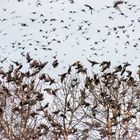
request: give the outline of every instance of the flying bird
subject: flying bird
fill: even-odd
[[[73,0],[69,0],[69,1],[72,5],[74,2]]]
[[[100,64],[98,62],[87,59],[89,63],[91,63],[92,66],[97,65],[95,64]]]
[[[28,63],[32,60],[32,59],[29,54],[28,52],[26,55],[27,64]]]
[[[117,1],[115,2],[113,7],[115,8],[119,6],[117,5],[123,4],[123,1]]]
[[[122,2],[124,1],[116,1],[113,6],[114,8],[118,10],[122,13],[120,8],[119,5],[124,3]]]
[[[89,5],[85,4],[84,7],[85,5],[88,9],[89,7],[89,10],[91,11],[91,15],[94,10],[94,8],[93,8]]]

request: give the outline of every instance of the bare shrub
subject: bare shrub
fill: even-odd
[[[57,79],[53,79],[48,73],[44,73],[43,69],[47,65],[48,61],[43,63],[32,59],[27,53],[26,57],[28,66],[28,70],[24,72],[22,64],[15,62],[9,66],[9,70],[0,69],[0,139],[15,140],[15,139],[20,140],[39,140],[58,140],[62,139],[67,140],[95,140],[102,139],[115,140],[128,139],[133,140],[138,138],[140,134],[139,130],[140,126],[139,116],[140,114],[140,101],[139,99],[140,95],[139,72],[137,73],[138,77],[134,78],[131,71],[126,68],[130,65],[127,63],[112,68],[110,62],[104,61],[99,64],[94,61],[88,60],[92,65],[93,69],[93,73],[89,74],[87,69],[78,61],[71,65],[65,73],[59,74]],[[95,72],[94,69],[95,65],[99,65],[99,72]]]

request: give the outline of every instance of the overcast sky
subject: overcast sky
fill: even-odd
[[[0,0],[0,60],[2,60],[6,57],[8,57],[5,62],[9,62],[9,60],[17,60],[23,62],[24,60],[22,56],[29,52],[35,59],[39,59],[45,61],[49,60],[48,69],[49,73],[53,72],[60,71],[76,60],[80,60],[83,64],[87,65],[87,58],[100,62],[104,60],[111,61],[113,65],[117,65],[127,61],[131,63],[133,70],[140,62],[140,0],[131,0],[127,1],[119,6],[124,15],[122,15],[117,9],[113,8],[114,0],[75,0],[73,5],[67,0],[24,0],[20,2],[13,0]],[[57,55],[56,59],[57,58],[60,64],[57,69],[54,69],[51,64],[55,55]],[[92,13],[86,5],[90,5],[93,9]],[[4,63],[5,66],[9,63]]]

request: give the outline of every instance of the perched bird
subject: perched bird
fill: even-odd
[[[127,74],[127,77],[130,77],[132,75],[132,71],[128,70],[126,70]]]
[[[66,119],[66,115],[62,114],[60,114],[61,117],[65,119]]]
[[[55,79],[51,78],[49,74],[48,74],[44,76],[44,81],[46,82],[50,82],[49,85],[53,84],[54,82],[55,84]]]
[[[38,74],[40,71],[41,70],[37,69],[33,71],[30,75],[32,77]]]
[[[98,85],[100,82],[99,77],[98,79],[97,74],[94,74],[94,81],[95,85]]]
[[[56,111],[51,112],[56,115],[59,114],[60,110],[56,110]]]
[[[39,114],[35,112],[31,112],[33,113],[30,113],[30,116],[34,118],[37,114],[38,115]]]
[[[56,93],[60,90],[59,88],[52,90],[54,89],[49,88],[45,88],[44,91],[46,91],[48,94],[53,95],[57,97]]]
[[[69,73],[64,73],[60,75],[57,75],[61,77],[61,84],[63,82],[66,77],[66,75]]]
[[[24,66],[21,64],[19,64],[17,68],[14,70],[17,72]]]
[[[139,68],[137,72],[139,78],[140,80],[140,65],[138,65],[138,69]]]
[[[9,69],[7,73],[12,73],[14,69],[13,65],[10,64]]]
[[[111,66],[111,62],[109,61],[104,61],[99,65],[102,66],[102,72],[103,72]]]
[[[2,116],[4,111],[2,110],[4,109],[0,108],[0,118]]]
[[[70,74],[72,69],[70,65],[67,71],[68,74]]]
[[[114,68],[116,69],[112,72],[114,73],[121,72],[122,68],[122,66],[120,65]]]
[[[36,68],[40,66],[40,64],[37,60],[33,60],[30,64],[30,68]]]

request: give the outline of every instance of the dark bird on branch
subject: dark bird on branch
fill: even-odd
[[[37,68],[41,65],[40,64],[37,60],[33,60],[30,64],[30,68]]]
[[[71,72],[71,67],[70,65],[67,71],[68,74],[72,73]]]
[[[62,77],[61,78],[61,84],[63,82],[66,77],[66,75],[69,73],[64,73],[58,76]]]
[[[114,68],[116,69],[112,72],[115,73],[123,71],[122,70],[122,66],[120,65]]]
[[[102,72],[103,72],[110,67],[111,63],[110,61],[104,61],[99,65],[102,66]]]
[[[49,95],[53,95],[57,97],[56,92],[57,94],[57,91],[61,90],[59,89],[54,89],[54,90],[50,88],[45,88],[44,91],[46,91]]]
[[[55,84],[55,79],[51,78],[50,75],[46,74],[48,75],[45,75],[44,80],[46,82],[50,82],[49,85],[53,84],[54,82]]]
[[[0,108],[0,116],[2,116],[3,112],[4,112],[2,108]]]
[[[66,119],[66,115],[62,114],[59,115],[64,118],[65,119]]]
[[[60,110],[56,110],[56,111],[51,112],[56,115],[59,114]]]

